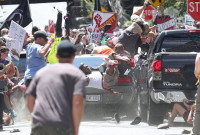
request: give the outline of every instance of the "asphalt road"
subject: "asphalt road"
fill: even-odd
[[[191,130],[191,127],[187,127],[189,126],[183,124],[183,122],[182,118],[176,118],[176,122],[174,125],[174,127],[171,127],[167,129],[157,129],[157,126],[149,126],[148,124],[144,123],[143,122],[137,125],[130,125],[131,121],[122,121],[118,124],[114,121],[110,120],[102,121],[85,121],[81,122],[80,130],[79,135],[134,135],[132,134],[137,135],[180,135],[181,133],[184,129]],[[2,131],[1,130],[0,135],[29,135],[31,130],[31,122],[27,121],[21,122],[16,122],[15,125],[9,126],[4,127],[4,131]],[[19,129],[20,131],[21,132],[11,133],[9,132],[14,129]]]

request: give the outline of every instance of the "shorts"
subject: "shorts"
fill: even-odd
[[[183,115],[183,118],[186,123],[190,112],[190,111],[186,111]]]
[[[119,72],[116,66],[114,69],[114,71],[113,75],[110,75],[105,72],[104,76],[103,77],[103,88],[106,88],[111,89],[117,84],[119,75]]]

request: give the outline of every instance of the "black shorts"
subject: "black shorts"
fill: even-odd
[[[186,111],[183,115],[183,119],[184,119],[186,123],[190,112],[191,111]]]

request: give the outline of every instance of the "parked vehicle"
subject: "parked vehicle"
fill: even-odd
[[[163,123],[164,116],[168,110],[172,107],[173,103],[179,102],[183,102],[183,99],[194,100],[197,88],[195,84],[197,80],[194,75],[194,68],[196,53],[200,51],[200,30],[175,30],[171,31],[163,31],[156,39],[153,45],[151,46],[149,51],[146,56],[140,56],[136,64],[134,71],[134,80],[136,85],[134,86],[138,92],[138,109],[144,120],[146,117],[148,124],[158,124]]]
[[[133,81],[131,72],[127,75],[120,75],[120,77],[118,81],[118,83],[114,88],[114,90],[121,93],[121,95],[114,95],[111,93],[103,89],[99,89],[91,87],[87,87],[86,90],[86,99],[85,97],[86,102],[85,103],[86,107],[93,106],[93,112],[98,110],[98,108],[102,108],[99,110],[102,111],[102,112],[104,116],[108,116],[108,114],[107,113],[111,112],[116,113],[116,111],[120,113],[122,113],[119,111],[124,111],[125,113],[125,115],[133,116],[134,111],[136,106],[134,106],[134,100],[136,96],[136,92],[134,88],[133,87]],[[74,61],[73,64],[77,67],[78,67],[83,63],[89,66],[90,67],[97,67],[103,63],[104,63],[104,58],[108,57],[107,55],[89,54],[85,54],[87,55],[82,55],[76,56]],[[97,70],[92,70],[92,72],[100,72]],[[84,110],[88,113],[90,112],[86,109]],[[107,108],[109,111],[110,112],[106,112]]]

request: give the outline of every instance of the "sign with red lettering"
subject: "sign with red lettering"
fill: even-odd
[[[149,6],[145,8],[143,13],[145,21],[146,20],[152,20],[153,18],[153,12],[154,8],[151,6]]]
[[[49,31],[50,33],[54,33],[55,31],[54,25],[54,21],[53,20],[49,20]]]
[[[164,30],[170,30],[174,29],[175,23],[175,19],[173,18],[168,17],[170,16],[166,16],[162,17],[157,17],[155,21],[157,22],[158,31],[160,32]]]
[[[104,12],[94,11],[93,16],[93,31],[91,32],[96,33],[100,32],[101,28],[102,28],[107,25],[109,24],[113,26],[105,33],[113,33],[113,31],[116,27],[117,23],[117,14],[112,12],[108,12],[106,13]]]
[[[200,21],[200,0],[188,0],[187,3],[187,11],[190,16],[196,21]]]

